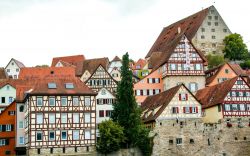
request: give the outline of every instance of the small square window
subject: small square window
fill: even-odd
[[[204,32],[205,32],[205,28],[201,28],[201,31]]]
[[[212,43],[212,47],[216,47],[216,43]]]
[[[203,35],[201,35],[201,39],[205,39],[205,36]]]
[[[208,19],[211,20],[212,18],[212,16],[208,16]]]
[[[215,20],[218,20],[218,16],[214,16]]]
[[[228,69],[227,69],[225,69],[225,73],[227,73],[228,75],[229,71]]]
[[[227,31],[227,29],[222,29],[224,30],[222,31],[226,33]]]

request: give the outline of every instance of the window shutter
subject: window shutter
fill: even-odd
[[[194,113],[192,111],[192,107],[189,107],[189,108],[190,113]]]
[[[5,139],[5,145],[9,145],[9,139]]]
[[[183,107],[183,113],[187,113],[186,112],[185,108],[187,107]]]
[[[149,83],[149,78],[147,78],[147,83]]]
[[[11,131],[14,131],[14,125],[12,123],[11,127]]]
[[[198,107],[196,107],[196,113],[198,113]]]
[[[5,132],[6,130],[6,125],[2,125],[2,132]]]
[[[158,78],[158,83],[160,83],[160,78]]]
[[[181,94],[179,94],[179,99],[181,102]]]
[[[184,94],[186,95],[186,102],[188,99],[188,94]]]
[[[179,112],[179,107],[176,107],[177,111],[178,114]]]

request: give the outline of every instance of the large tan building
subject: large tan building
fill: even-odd
[[[204,54],[213,53],[221,53],[223,48],[223,40],[225,36],[226,36],[232,33],[214,6],[211,6],[183,19],[164,28],[146,56],[146,59],[149,59],[153,53],[158,52],[165,53],[165,47],[178,37],[178,33],[184,32],[189,40],[191,40],[195,47],[202,51]]]

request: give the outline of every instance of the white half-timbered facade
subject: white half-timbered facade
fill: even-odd
[[[102,65],[99,65],[95,71],[86,82],[85,82],[87,86],[93,90],[93,91],[98,92],[103,88],[107,89],[107,90],[113,94],[116,93],[117,87],[117,82],[107,71]]]

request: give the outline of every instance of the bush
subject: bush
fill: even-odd
[[[210,69],[218,66],[226,62],[225,61],[225,60],[223,55],[212,55],[210,54],[206,56],[206,57],[208,61],[208,68]]]

